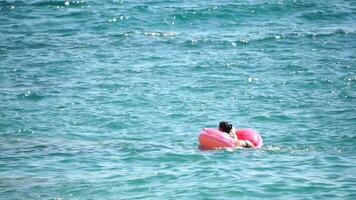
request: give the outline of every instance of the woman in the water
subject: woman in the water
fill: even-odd
[[[246,140],[240,140],[237,138],[236,131],[235,127],[230,123],[225,121],[221,121],[219,124],[219,130],[228,134],[234,139],[236,146],[236,147],[249,148],[253,148],[255,147],[250,141]]]

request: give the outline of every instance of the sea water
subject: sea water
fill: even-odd
[[[0,0],[0,199],[356,199],[356,2],[352,0],[224,0],[214,1],[192,0],[187,1],[157,0],[142,1],[136,0],[83,0],[75,1],[53,0]],[[238,127],[248,127],[257,130],[263,136],[264,146],[259,150],[250,149],[203,151],[198,149],[198,135],[203,127],[217,127],[219,120],[228,120]]]

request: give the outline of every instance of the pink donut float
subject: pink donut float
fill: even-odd
[[[235,143],[232,137],[230,136],[226,133],[222,132],[217,129],[213,128],[204,128],[199,135],[199,148],[205,150],[224,148],[233,148],[235,147]],[[262,138],[259,133],[252,129],[237,129],[236,134],[239,140],[247,140],[254,144],[256,149],[262,147],[263,143]]]

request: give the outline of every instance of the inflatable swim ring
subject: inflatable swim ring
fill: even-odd
[[[232,137],[230,136],[226,133],[222,132],[217,129],[213,128],[204,128],[199,135],[199,148],[205,150],[213,149],[226,148],[235,148],[235,143]],[[237,138],[240,140],[248,140],[255,145],[256,149],[262,147],[263,143],[262,138],[259,133],[252,129],[237,129],[236,132]]]

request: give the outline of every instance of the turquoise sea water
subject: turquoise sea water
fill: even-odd
[[[289,0],[271,1],[267,0],[175,1],[152,0],[148,1],[90,0],[73,1],[47,0],[0,0],[0,199],[307,199],[356,199],[356,193],[356,18],[356,2],[352,0]],[[261,132],[265,146],[261,149],[202,151],[198,149],[198,134],[203,127],[216,127],[220,120],[229,120],[239,127],[249,127]]]

